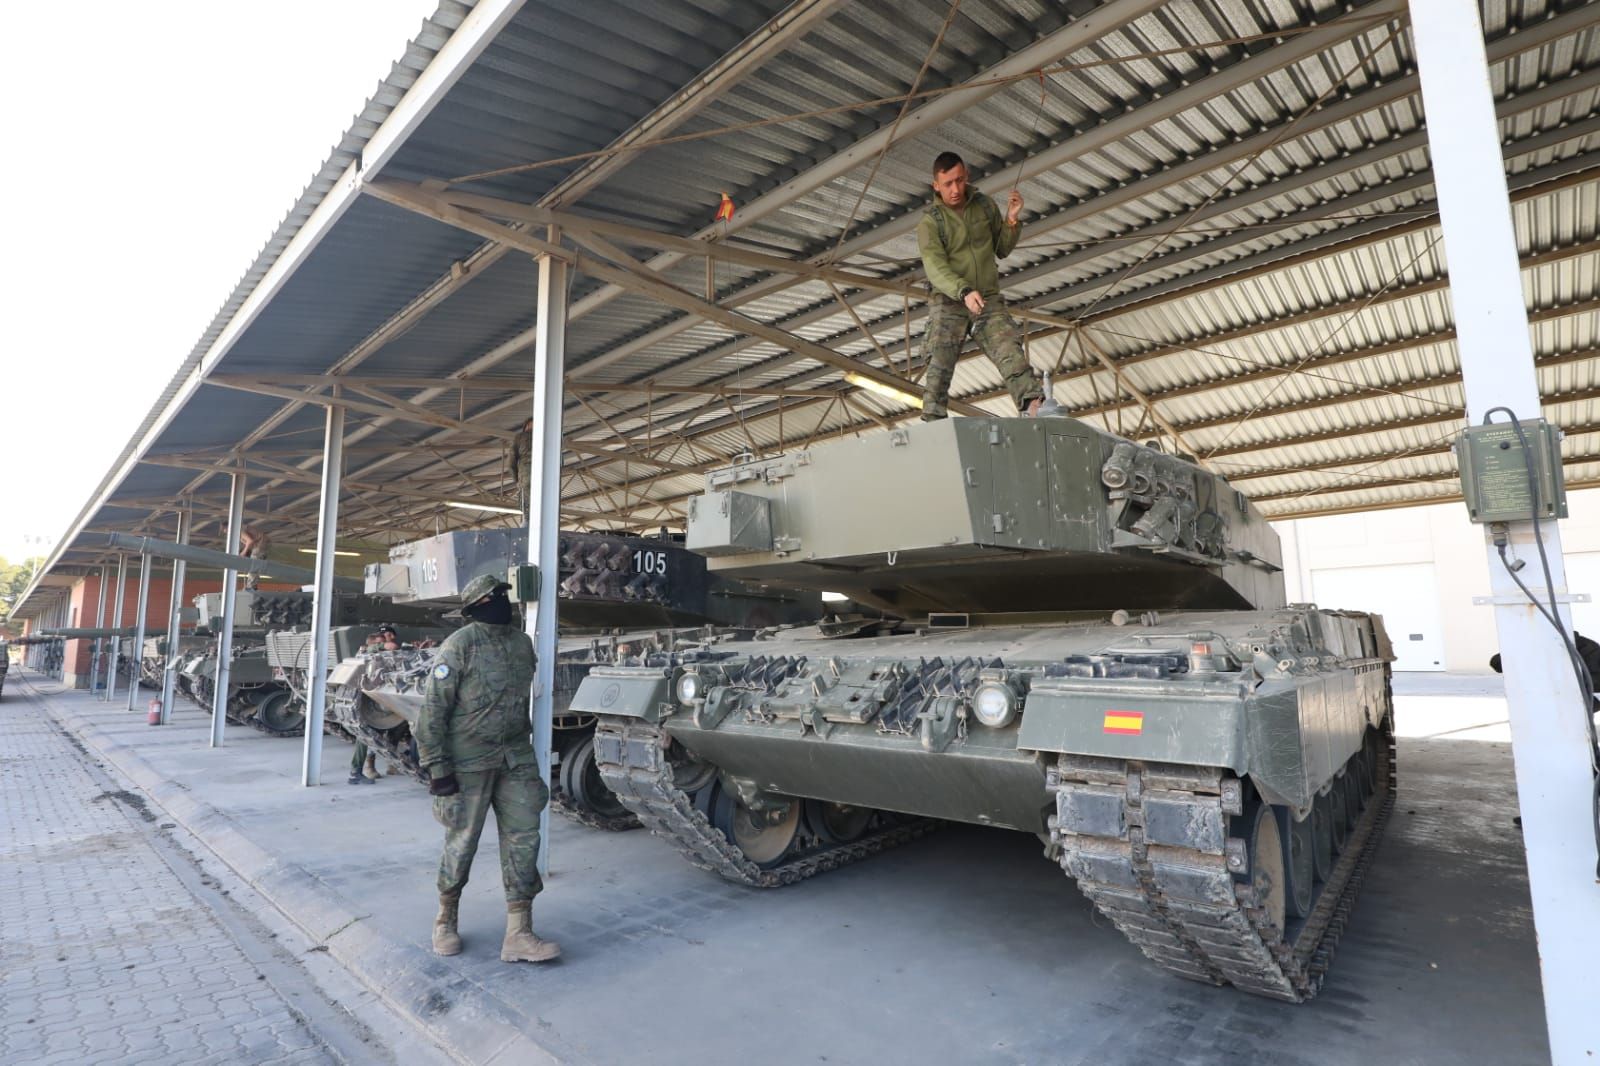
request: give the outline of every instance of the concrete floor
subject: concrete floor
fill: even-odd
[[[502,909],[491,829],[463,905],[464,955],[445,961],[426,954],[439,838],[424,789],[406,777],[347,787],[348,745],[327,740],[321,789],[297,788],[302,744],[231,727],[224,751],[206,749],[206,716],[187,704],[164,729],[77,692],[51,696],[50,710],[154,795],[295,920],[324,930],[331,953],[465,1061],[509,1061],[500,1037],[474,1044],[472,1019],[486,1017],[526,1035],[560,1061],[603,1063],[930,1063],[1199,1064],[1538,1063],[1548,1061],[1535,948],[1515,808],[1514,785],[1497,679],[1427,678],[1398,682],[1399,794],[1395,815],[1322,995],[1299,1008],[1167,977],[1152,968],[1091,907],[1030,836],[957,826],[869,861],[777,891],[739,889],[686,864],[662,842],[639,831],[609,835],[554,818],[549,888],[535,905],[535,928],[565,945],[564,961],[547,967],[508,966],[497,961]],[[320,893],[316,915],[297,902],[306,885]]]

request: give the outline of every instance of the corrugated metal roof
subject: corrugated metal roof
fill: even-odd
[[[500,436],[527,416],[536,271],[529,257],[371,198],[356,198],[274,291],[257,293],[272,266],[457,28],[513,7],[482,47],[428,73],[428,110],[403,131],[382,177],[415,183],[560,158],[568,161],[470,183],[464,188],[524,204],[555,194],[575,213],[686,236],[706,234],[719,191],[741,206],[721,242],[913,283],[921,279],[912,230],[927,200],[927,161],[954,145],[995,196],[1017,184],[1027,199],[1023,244],[1004,266],[1013,306],[1074,321],[1078,336],[1031,321],[1028,352],[1069,410],[1122,433],[1150,435],[1154,423],[1083,343],[1096,345],[1201,455],[1275,516],[1430,502],[1457,491],[1447,442],[1461,428],[1463,400],[1413,52],[1399,0],[962,1],[938,52],[927,51],[952,8],[942,0],[658,0],[443,3],[253,265],[72,529],[131,525],[185,490],[214,505],[222,480],[195,467],[243,455],[272,520],[303,525],[314,512],[321,421],[316,408],[212,385],[184,398],[203,356],[236,331],[207,373],[237,378],[342,373],[417,380],[384,392],[413,405],[350,412],[351,534],[379,537],[463,519],[437,502],[448,493],[507,493]],[[896,401],[849,388],[837,367],[606,285],[577,271],[567,344],[569,375],[587,390],[568,398],[565,500],[571,522],[634,525],[666,521],[699,486],[694,472],[748,450],[777,451],[915,415]],[[1490,0],[1482,4],[1541,388],[1562,425],[1572,482],[1600,481],[1600,370],[1600,0]],[[921,303],[870,289],[836,294],[819,281],[676,257],[616,239],[675,285],[849,356],[914,376],[920,365]],[[953,393],[999,414],[1010,408],[995,369],[975,351],[957,367]],[[600,165],[579,158],[664,118],[670,142]],[[897,144],[877,150],[926,58],[927,68]],[[750,60],[768,34],[788,34],[781,47]],[[141,452],[187,468],[128,461]],[[1041,81],[1017,57],[1051,68]],[[826,393],[777,398],[774,388]],[[1022,76],[984,85],[996,69]]]

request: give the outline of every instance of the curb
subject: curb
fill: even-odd
[[[247,838],[225,812],[193,798],[185,787],[166,778],[127,744],[112,741],[92,720],[54,705],[55,693],[34,685],[47,714],[123,774],[318,945],[323,947],[358,981],[433,1039],[447,1054],[466,1064],[561,1064],[566,1059],[520,1030],[518,1014],[486,989],[462,976],[447,962],[418,947],[387,938],[350,902],[302,866],[281,860]]]

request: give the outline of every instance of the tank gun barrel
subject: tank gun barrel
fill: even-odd
[[[106,534],[108,548],[183,561],[194,565],[234,570],[243,575],[257,575],[267,579],[308,584],[315,582],[314,570],[270,560],[247,557],[159,539],[119,533]],[[334,587],[342,591],[362,592],[362,581],[358,579],[334,577]]]
[[[137,626],[128,625],[121,627],[62,627],[40,631],[41,635],[69,640],[132,637],[137,634]],[[146,627],[144,631],[147,636],[163,636],[167,631],[165,627]]]

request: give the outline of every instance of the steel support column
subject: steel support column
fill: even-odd
[[[120,659],[121,636],[111,639],[104,686],[104,699],[109,703],[115,698],[117,671]],[[126,577],[127,575],[127,555],[119,552],[114,607],[114,628],[121,629],[123,622]]]
[[[528,560],[538,566],[541,578],[537,610],[524,622],[535,643],[537,665],[533,690],[532,733],[540,774],[550,786],[553,709],[553,692],[557,621],[556,588],[559,519],[564,350],[568,304],[568,263],[548,254],[539,257],[533,412],[535,429],[528,464],[530,470]],[[538,868],[542,876],[548,872],[549,805],[541,815]],[[550,241],[559,244],[559,233],[551,232]]]
[[[334,594],[334,566],[342,467],[345,409],[336,404],[327,407],[316,557],[309,683],[303,752],[302,785],[308,787],[320,785],[320,779],[327,676],[332,664],[329,660],[329,635]]]
[[[1588,975],[1600,950],[1600,884],[1596,883],[1588,693],[1581,692],[1561,638],[1522,595],[1500,557],[1491,527],[1485,527],[1486,550],[1506,691],[1551,1054],[1556,1066],[1591,1063],[1600,1048],[1600,1030],[1593,1023],[1594,992]],[[1540,417],[1540,404],[1504,168],[1477,0],[1411,0],[1411,14],[1470,423],[1480,421],[1495,407],[1509,408],[1519,420]],[[1510,554],[1524,563],[1529,586],[1544,584],[1539,551],[1548,558],[1551,590],[1533,589],[1541,597],[1566,592],[1558,523],[1509,522]],[[1570,611],[1558,604],[1559,617],[1571,633]]]
[[[98,596],[96,627],[102,629],[105,625],[106,594],[110,573],[109,563],[101,567]],[[97,637],[93,649],[89,679],[89,687],[91,694],[95,694],[96,684],[103,655],[104,639]]]
[[[131,651],[130,683],[127,710],[135,711],[139,693],[149,595],[150,579],[152,560],[148,554],[140,554],[140,579],[136,609],[136,630]]]
[[[223,746],[230,679],[232,647],[238,576],[237,570],[228,569],[224,571],[222,590],[223,601],[221,630],[217,635],[217,654],[210,737],[209,745],[213,748]],[[238,555],[240,546],[243,514],[245,479],[244,474],[233,474],[231,484],[225,552],[230,555]]]
[[[180,662],[181,632],[186,563],[182,560],[175,560],[172,571],[168,623],[166,636],[167,646],[167,655],[162,677],[160,719],[160,724],[165,725],[170,721],[175,691],[176,676]],[[179,514],[178,529],[176,541],[180,544],[188,544],[192,519],[191,511],[186,506]]]

